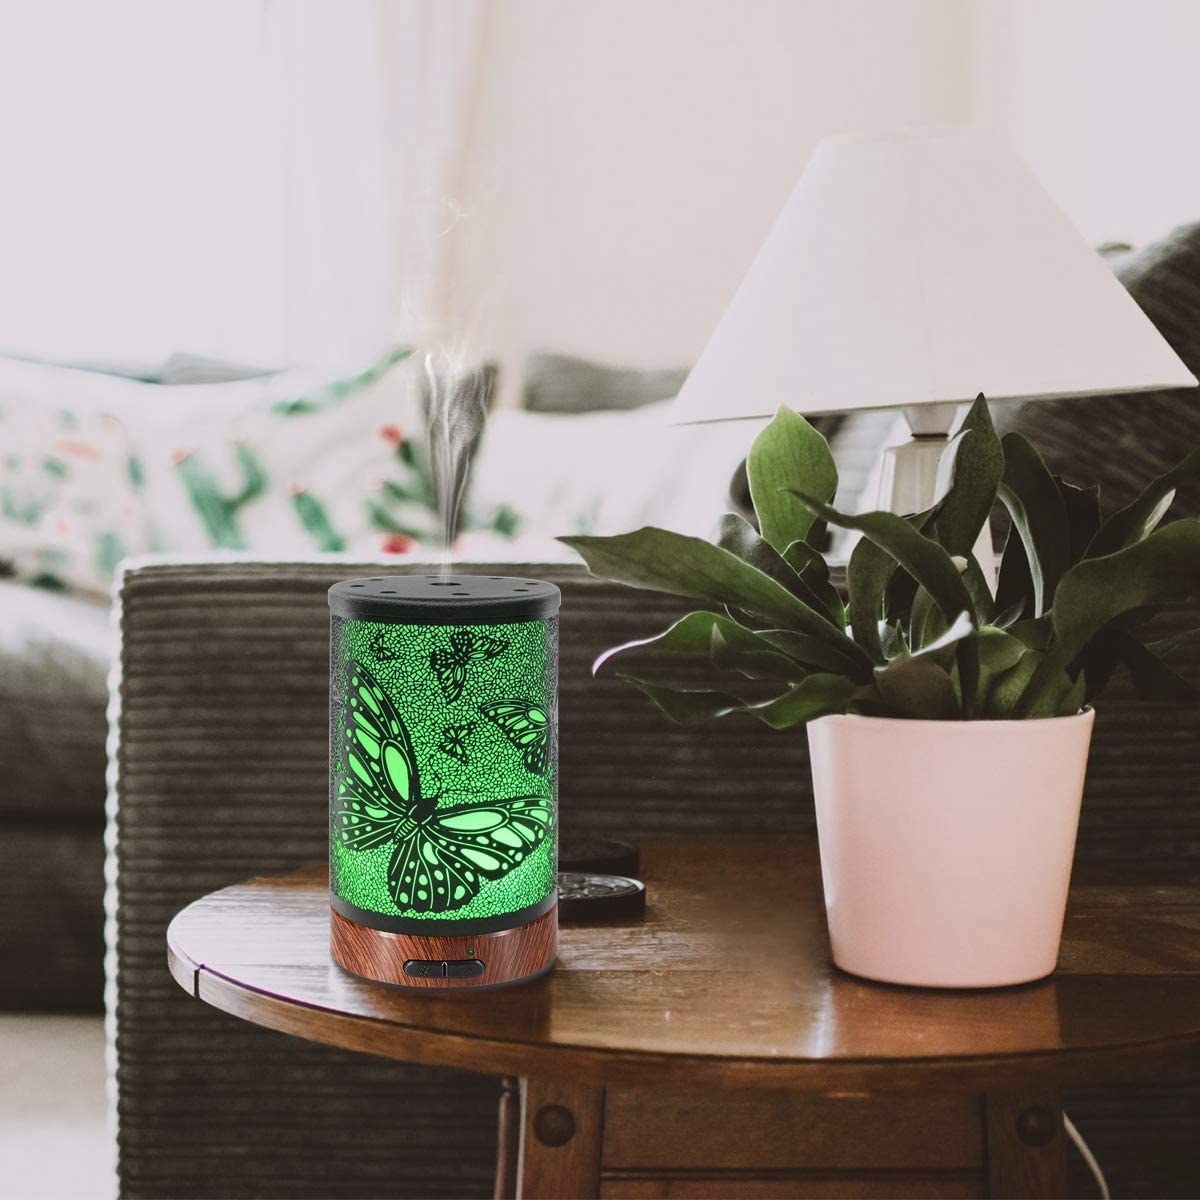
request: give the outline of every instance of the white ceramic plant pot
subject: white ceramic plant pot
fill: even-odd
[[[808,728],[825,899],[834,961],[842,969],[877,981],[935,987],[994,987],[1028,982],[1053,972],[1057,960],[1094,714],[1090,709],[1072,717],[1023,721],[928,721],[837,715],[817,719]]]

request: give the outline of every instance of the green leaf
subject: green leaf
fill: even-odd
[[[888,661],[900,655],[908,653],[911,647],[904,631],[902,622],[898,621],[890,624],[886,621],[880,621],[879,626],[879,635],[885,657]]]
[[[985,575],[974,553],[966,554],[966,566],[961,572],[964,584],[972,600],[972,610],[980,624],[992,622],[996,607],[989,580]]]
[[[886,667],[876,668],[876,678],[891,667],[901,664],[904,660],[921,659],[936,662],[948,669],[954,662],[957,646],[972,634],[976,628],[968,612],[962,612],[939,636],[917,649],[893,659]]]
[[[985,397],[979,393],[960,431],[943,453],[938,472],[940,485],[950,482],[936,511],[931,533],[951,555],[966,556],[970,553],[994,506],[1005,463],[1001,442],[995,433]]]
[[[1086,551],[1089,558],[1113,553],[1144,538],[1157,527],[1173,502],[1176,488],[1181,484],[1200,480],[1200,448],[1195,448],[1171,469],[1152,482],[1131,504],[1120,510],[1102,526]]]
[[[960,701],[949,673],[935,662],[918,658],[897,661],[879,670],[874,684],[892,714],[910,719],[947,720],[960,717]]]
[[[976,685],[977,709],[984,710],[986,698],[997,678],[1015,666],[1025,654],[1027,647],[1018,637],[994,626],[988,626],[979,630],[977,643],[979,670],[979,677]]]
[[[772,653],[775,648],[768,642],[728,617],[707,611],[698,611],[687,614],[661,633],[647,638],[631,641],[607,650],[596,659],[592,669],[595,675],[611,659],[618,655],[644,648],[652,648],[657,651],[675,654],[696,654],[709,656],[715,631],[720,631],[725,645],[733,652],[750,653]]]
[[[908,636],[909,647],[917,651],[939,638],[948,630],[949,623],[929,592],[918,586],[909,611]]]
[[[733,644],[734,640],[740,642],[742,638],[728,639],[720,627],[714,626],[711,632],[709,658],[718,669],[737,671],[749,678],[758,679],[772,679],[796,682],[807,674],[798,664],[786,656],[767,649],[745,649]]]
[[[1027,650],[1013,667],[997,676],[983,705],[982,716],[988,719],[1046,718],[1073,715],[1079,711],[1085,702],[1085,679],[1082,672],[1074,679],[1064,671],[1055,669],[1048,673],[1045,691],[1028,712],[1024,712],[1031,682],[1045,666],[1045,655],[1035,650]]]
[[[1025,719],[1041,719],[1075,715],[1083,706],[1086,693],[1086,680],[1082,671],[1074,680],[1066,671],[1058,670],[1049,675],[1049,681],[1031,701],[1028,692],[1018,706],[1018,714]]]
[[[846,610],[841,595],[831,581],[829,567],[820,551],[803,541],[795,541],[789,545],[782,555],[784,559],[809,587],[829,614],[832,621],[840,629],[845,629],[847,622]]]
[[[1066,669],[1090,640],[1113,620],[1139,609],[1190,598],[1200,593],[1200,519],[1182,519],[1155,530],[1144,539],[1110,555],[1080,561],[1065,574],[1058,588],[1052,615],[1055,639],[1021,703],[1019,715],[1030,715],[1041,703],[1053,675]]]
[[[687,725],[697,724],[744,709],[746,705],[740,698],[721,691],[679,689],[656,683],[631,675],[620,673],[615,678],[636,687],[648,696],[664,715],[675,723]]]
[[[771,701],[746,706],[744,711],[776,729],[782,729],[810,721],[829,714],[845,712],[858,689],[855,683],[843,676],[830,674],[815,674],[809,676],[787,692]]]
[[[990,624],[1003,630],[1008,630],[1019,621],[1024,606],[1019,601],[998,612]]]
[[[783,729],[831,713],[845,711],[858,686],[843,676],[818,674],[809,676],[793,688],[771,700],[749,704],[726,692],[677,689],[630,675],[621,674],[616,677],[642,690],[668,718],[679,724],[698,724],[714,718],[738,712],[753,716],[776,729]]]
[[[798,630],[838,648],[869,670],[871,661],[850,638],[768,576],[732,554],[701,539],[649,527],[631,533],[609,537],[575,536],[557,539],[578,551],[594,574],[636,587],[665,591],[676,595],[712,601],[758,615],[771,624]]]
[[[1034,616],[1041,616],[1054,594],[1059,580],[1069,564],[1070,538],[1066,507],[1058,487],[1037,450],[1021,434],[1009,433],[1002,440],[1006,465],[998,494],[1008,510],[1025,551],[1033,589]],[[999,602],[1006,605],[1007,596]]]
[[[786,407],[781,407],[772,421],[755,439],[747,458],[747,472],[751,496],[764,539],[782,555],[793,542],[806,540],[814,523],[814,514],[790,494],[788,489],[795,488],[824,502],[832,501],[838,482],[836,466],[826,441],[805,418]]]
[[[1055,475],[1054,479],[1064,503],[1069,531],[1069,561],[1073,563],[1082,558],[1099,529],[1101,524],[1100,490],[1098,485],[1087,488],[1078,487]]]
[[[797,663],[815,670],[847,675],[853,678],[864,678],[861,660],[849,658],[835,647],[804,634],[784,629],[757,630],[756,636],[779,650]]]
[[[1117,617],[1141,609],[1200,595],[1200,520],[1190,517],[1159,528],[1143,540],[1105,557],[1087,559],[1075,565],[1062,580],[1052,616],[1056,639],[1053,653],[1065,661],[1072,659],[1095,633]]]
[[[719,546],[773,579],[815,611],[833,621],[833,616],[822,599],[778,552],[739,514],[727,513],[722,517],[718,542]]]
[[[1016,709],[1044,655],[1038,650],[1026,650],[1014,666],[999,674],[991,684],[982,707],[981,715],[988,719],[1015,719]]]
[[[868,539],[862,537],[852,550],[847,569],[847,581],[849,596],[849,618],[855,641],[877,662],[883,662],[885,658],[879,627],[884,615],[884,603],[890,581],[897,568],[895,560],[884,550]]]
[[[1047,615],[1040,618],[1022,620],[1013,624],[1008,631],[1026,646],[1034,650],[1044,651],[1049,648],[1053,635],[1053,626],[1051,617]]]
[[[885,702],[898,716],[921,719],[950,719],[962,715],[960,702],[951,675],[959,645],[973,634],[974,626],[969,615],[963,611],[943,635],[919,651],[900,655],[884,666],[875,668],[874,678],[875,686]]]
[[[1159,657],[1156,653],[1125,630],[1110,625],[1095,641],[1104,640],[1104,651],[1117,662],[1127,666],[1136,689],[1144,697],[1178,704],[1195,702],[1200,697],[1200,693],[1185,679]]]
[[[813,497],[796,492],[799,499],[829,523],[861,532],[874,544],[887,553],[930,593],[948,622],[953,622],[963,611],[974,612],[974,606],[959,571],[944,548],[935,541],[926,537],[904,518],[891,513],[876,512],[853,516],[841,513]]]
[[[1021,537],[1015,527],[1010,527],[1000,559],[995,598],[995,606],[997,610],[1007,611],[1015,609],[1019,616],[1033,617],[1034,590],[1027,552]]]

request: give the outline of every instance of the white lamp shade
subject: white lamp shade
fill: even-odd
[[[991,399],[1044,398],[1193,386],[1195,379],[1099,257],[1068,222],[1013,150],[997,138],[963,129],[828,139],[822,141],[679,396],[673,420],[683,423],[770,416],[783,404],[806,413],[964,402],[983,392]]]

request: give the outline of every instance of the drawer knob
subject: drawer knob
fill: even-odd
[[[543,1145],[550,1147],[557,1147],[567,1144],[575,1134],[576,1126],[574,1117],[570,1110],[560,1105],[547,1105],[538,1110],[534,1119],[534,1134]]]
[[[1057,1134],[1057,1122],[1053,1113],[1043,1105],[1033,1105],[1022,1112],[1017,1118],[1016,1128],[1020,1141],[1027,1146],[1038,1148],[1047,1146]]]

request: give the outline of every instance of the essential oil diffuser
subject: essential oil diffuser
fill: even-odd
[[[487,987],[528,978],[550,969],[557,953],[556,800],[557,587],[537,580],[455,574],[364,578],[344,581],[331,587],[331,800],[330,887],[332,956],[341,967],[363,978],[404,987]]]

